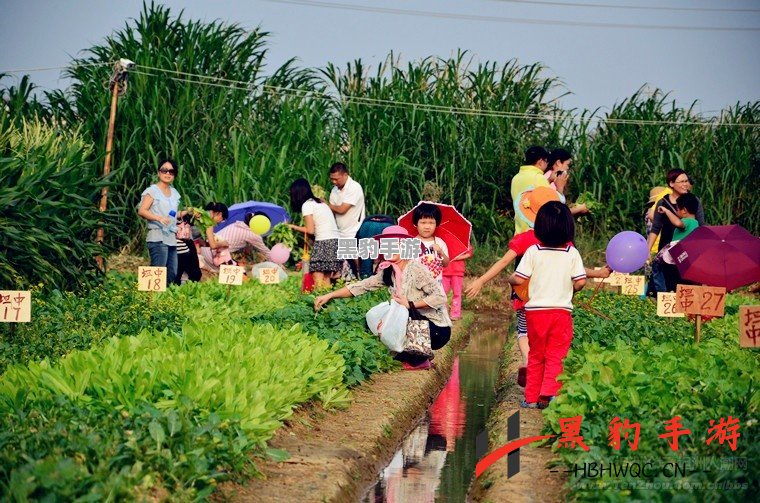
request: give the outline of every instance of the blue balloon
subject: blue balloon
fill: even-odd
[[[624,273],[629,273],[635,271],[644,265],[649,256],[648,246],[645,238],[641,235],[632,231],[624,231],[615,235],[609,242],[606,249],[606,259],[607,263],[613,271]]]

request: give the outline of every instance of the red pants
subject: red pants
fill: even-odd
[[[539,396],[546,397],[556,396],[562,385],[555,379],[563,371],[563,360],[567,354],[572,341],[573,333],[572,313],[561,309],[550,309],[548,310],[526,310],[529,350],[525,392],[525,401],[530,403],[538,401]]]
[[[443,285],[445,293],[447,294],[451,291],[453,291],[452,303],[450,313],[453,318],[461,318],[462,291],[463,283],[463,276],[447,276],[443,275]]]

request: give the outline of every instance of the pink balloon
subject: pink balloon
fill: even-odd
[[[270,261],[280,265],[286,263],[290,256],[291,249],[280,243],[273,245],[270,251]]]

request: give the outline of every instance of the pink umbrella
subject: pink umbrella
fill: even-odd
[[[451,205],[426,201],[420,201],[415,208],[421,204],[428,203],[440,207],[442,218],[441,222],[436,229],[436,235],[440,237],[447,245],[449,252],[449,259],[454,259],[468,251],[470,247],[470,241],[472,229],[472,224],[455,207]],[[413,209],[398,218],[398,224],[403,227],[413,236],[417,236],[417,230],[413,223],[412,217]]]
[[[673,246],[669,251],[682,278],[704,285],[722,287],[730,291],[745,285],[760,281],[760,238],[754,236],[739,225],[728,225],[724,226],[700,226],[685,238]]]

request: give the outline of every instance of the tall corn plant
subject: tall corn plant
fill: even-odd
[[[3,235],[0,245],[0,284],[7,288],[25,288],[40,283],[60,289],[76,289],[87,285],[98,278],[95,257],[105,251],[95,241],[95,233],[98,226],[103,226],[108,234],[122,235],[114,208],[102,214],[98,211],[97,202],[101,188],[106,181],[93,177],[92,148],[76,130],[68,133],[35,120],[22,120],[19,127],[13,125],[9,114],[0,111],[0,225]]]
[[[631,97],[614,106],[595,128],[588,127],[593,118],[587,113],[574,132],[576,159],[573,189],[592,192],[606,207],[594,218],[594,233],[608,234],[623,229],[642,230],[643,205],[647,201],[649,189],[655,186],[666,186],[665,175],[670,168],[684,168],[696,181],[694,193],[702,198],[708,224],[740,223],[757,234],[759,213],[749,194],[757,194],[758,185],[751,175],[757,172],[760,153],[760,130],[756,127],[723,127],[722,123],[757,123],[760,103],[730,108],[718,119],[703,119],[694,112],[694,107],[680,108],[659,89],[649,91],[642,88]],[[636,123],[617,123],[621,118]],[[650,124],[646,121],[659,121],[664,123]]]
[[[159,157],[165,153],[177,159],[180,169],[176,183],[185,200],[197,205],[211,199],[233,202],[259,197],[270,198],[275,193],[282,199],[285,174],[295,166],[307,166],[299,158],[312,156],[324,128],[318,121],[318,105],[311,117],[311,130],[297,123],[297,116],[304,108],[302,99],[286,94],[276,105],[259,89],[269,81],[262,74],[266,52],[264,48],[267,33],[257,29],[249,31],[237,25],[183,19],[182,12],[175,18],[167,7],[145,4],[139,17],[73,62],[68,74],[74,81],[70,97],[71,107],[57,106],[69,119],[80,121],[93,144],[100,150],[105,143],[110,95],[104,88],[110,73],[109,67],[102,65],[123,57],[134,60],[138,65],[130,74],[127,95],[120,101],[114,145],[115,150],[112,195],[117,205],[126,208],[125,225],[134,233],[141,228],[134,214],[141,191],[151,183]],[[289,61],[270,78],[286,90],[312,82],[307,72],[295,69]],[[287,162],[277,165],[273,163],[283,149],[289,155]],[[266,134],[275,130],[280,132],[272,139]],[[277,128],[282,119],[288,124],[285,128]],[[299,138],[307,138],[303,146]]]
[[[323,72],[342,98],[338,105],[342,126],[350,151],[350,162],[357,178],[372,189],[367,199],[371,210],[397,215],[410,209],[419,199],[425,181],[433,181],[443,189],[442,202],[454,204],[475,221],[475,233],[482,242],[489,236],[504,240],[510,232],[510,226],[499,213],[511,213],[512,202],[509,193],[509,182],[521,163],[523,150],[532,143],[557,143],[562,136],[562,122],[540,118],[514,118],[499,116],[499,112],[542,115],[557,114],[557,108],[548,101],[548,94],[559,82],[542,76],[542,65],[519,66],[514,60],[502,66],[490,62],[473,68],[465,52],[448,59],[429,58],[403,65],[391,54],[372,76],[359,60],[349,64],[343,71],[329,64]]]

